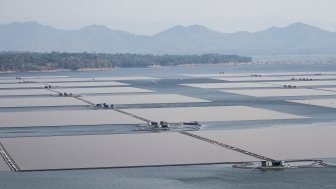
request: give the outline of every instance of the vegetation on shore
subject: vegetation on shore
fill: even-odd
[[[56,52],[48,53],[26,52],[2,52],[0,55],[0,71],[4,72],[9,71],[30,71],[53,70],[61,70],[66,69],[70,70],[91,69],[110,69],[120,67],[124,68],[139,67],[162,66],[173,66],[189,64],[207,64],[230,63],[243,63],[252,61],[252,57],[247,57],[235,55],[208,54],[198,55],[157,55],[125,54],[114,54],[92,53],[62,53]]]

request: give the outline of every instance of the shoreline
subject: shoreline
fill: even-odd
[[[207,66],[226,65],[236,65],[240,64],[245,65],[250,65],[254,63],[247,62],[243,62],[241,63],[227,63],[209,64],[185,64],[169,66],[155,65],[150,66],[146,67],[124,67],[106,68],[85,68],[76,70],[66,69],[61,69],[45,70],[27,71],[0,71],[0,75],[2,73],[35,73],[48,72],[52,73],[57,72],[77,72],[96,71],[109,71],[119,69],[129,69],[136,68],[134,69],[141,68],[156,68],[183,67],[190,67]]]
[[[79,69],[75,70],[67,69],[40,70],[22,71],[13,71],[15,70],[7,71],[0,71],[0,74],[13,73],[41,73],[45,72],[45,73],[66,72],[76,72],[97,71],[110,71],[120,69],[129,69],[150,68],[166,68],[177,67],[175,68],[182,67],[191,67],[212,66],[240,66],[244,65],[248,66],[255,65],[279,65],[284,66],[305,65],[334,65],[334,63],[330,62],[319,62],[309,63],[298,62],[294,63],[292,62],[288,63],[272,61],[255,61],[253,62],[241,62],[233,63],[235,62],[225,63],[220,63],[198,64],[184,64],[167,66],[157,65],[153,65],[145,67],[125,67],[103,68],[87,68]]]
[[[7,73],[41,73],[45,72],[47,73],[64,72],[77,72],[94,71],[108,71],[115,70],[115,68],[109,68],[105,69],[97,68],[88,68],[86,69],[80,69],[76,70],[66,69],[60,69],[48,70],[44,70],[28,71],[0,71],[0,74]]]

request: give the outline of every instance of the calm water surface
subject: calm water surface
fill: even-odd
[[[10,172],[0,172],[0,189],[42,189],[46,188],[55,189],[65,188],[80,189],[115,188],[197,188],[250,188],[254,189],[265,188],[289,188],[302,189],[325,188],[336,188],[336,169],[299,169],[276,171],[262,171],[234,169],[229,166],[219,165],[212,165],[208,166],[191,166],[169,167],[145,168],[135,168],[96,170],[66,171],[42,172],[24,172],[20,173]],[[178,74],[187,73],[217,73],[221,71],[229,73],[245,72],[249,73],[258,72],[305,72],[336,71],[336,64],[320,65],[312,64],[308,65],[231,65],[184,67],[150,68],[119,69],[110,71],[70,72],[44,73],[22,73],[18,74],[10,73],[0,75],[4,77],[13,76],[26,76],[63,75],[75,77],[132,76],[148,76],[171,79],[186,78]],[[39,130],[28,130],[27,132],[35,133]],[[71,127],[64,131],[71,133]],[[41,129],[41,133],[51,131]],[[0,137],[6,137],[6,133],[2,133]],[[90,130],[82,134],[90,134]],[[232,103],[235,103],[234,98],[232,98]],[[263,103],[267,106],[267,100]],[[302,111],[304,113],[310,114],[310,112],[306,112]],[[329,113],[324,111],[323,115]],[[250,102],[247,98],[245,102]]]
[[[145,168],[97,170],[67,171],[14,173],[12,172],[0,172],[0,187],[4,188],[19,189],[23,188],[28,189],[42,189],[46,188],[55,189],[65,188],[80,189],[119,188],[149,189],[162,188],[185,188],[189,189],[197,188],[201,189],[208,188],[219,188],[232,189],[249,188],[253,189],[266,188],[284,189],[289,188],[297,189],[318,188],[328,188],[332,189],[336,188],[336,169],[329,169],[325,168],[319,169],[300,169],[273,171],[244,170],[231,168],[227,166],[219,165],[212,165],[210,166],[194,166],[172,167]]]

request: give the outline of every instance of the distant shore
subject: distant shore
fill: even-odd
[[[244,63],[225,63],[207,64],[185,64],[170,66],[166,66],[156,65],[145,67],[131,67],[125,68],[121,67],[113,68],[85,68],[76,70],[66,69],[62,69],[44,70],[39,70],[21,71],[0,71],[0,75],[2,73],[35,73],[48,72],[52,73],[57,72],[77,72],[96,71],[110,71],[118,69],[123,69],[142,68],[156,68],[175,67],[198,67],[205,66],[232,65],[240,65],[238,64],[245,65],[251,65],[255,64],[258,65],[259,63],[246,62]]]
[[[23,52],[2,52],[0,55],[0,72],[9,72],[13,71],[18,72],[43,71],[65,71],[72,70],[70,71],[103,70],[108,70],[118,68],[135,68],[158,67],[188,65],[208,65],[226,63],[228,64],[233,63],[241,63],[252,62],[252,57],[233,55],[213,54],[191,55],[161,55],[139,54],[126,54],[82,53],[61,53],[57,52],[47,53]]]

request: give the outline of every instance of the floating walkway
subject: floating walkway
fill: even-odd
[[[21,171],[20,169],[8,153],[2,144],[0,142],[0,154],[7,164],[12,171]]]
[[[144,121],[148,123],[152,121],[151,120],[138,116],[124,111],[119,109],[114,108],[113,110],[117,111],[118,112],[132,117],[138,119],[142,121]]]
[[[179,133],[198,139],[209,143],[223,147],[237,152],[247,155],[263,160],[268,161],[277,161],[271,158],[267,157],[257,154],[251,152],[235,147],[229,145],[216,141],[203,137],[197,135],[184,131],[183,131]]]
[[[114,110],[125,115],[130,116],[137,119],[148,123],[152,121],[151,120],[135,115],[124,111],[116,108],[111,108]],[[92,102],[79,97],[80,96],[73,95],[71,96],[69,96],[86,103],[90,105],[94,105],[93,106],[96,104]],[[48,88],[46,88],[46,89],[56,93],[60,93],[58,91]]]

